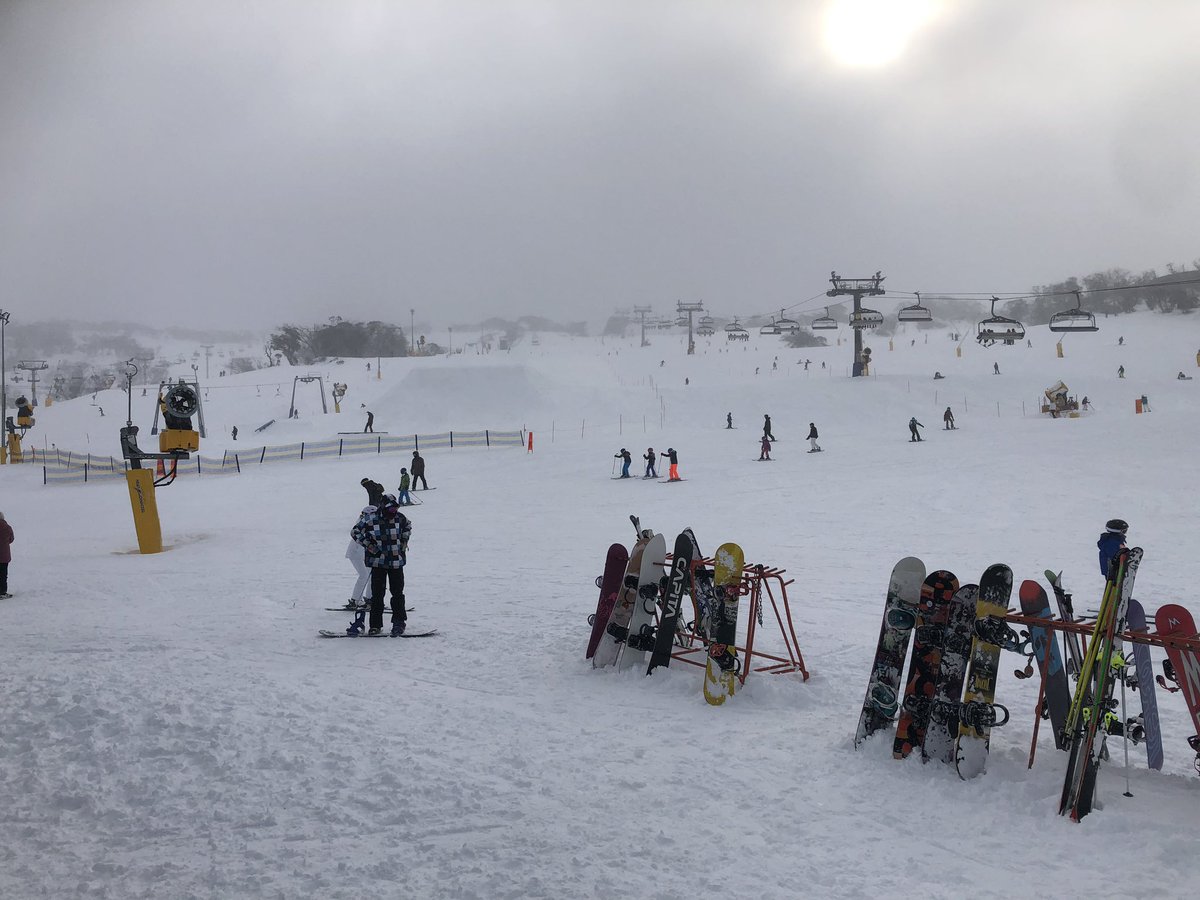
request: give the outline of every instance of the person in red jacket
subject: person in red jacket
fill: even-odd
[[[14,540],[13,530],[1,511],[0,513],[0,598],[8,598],[12,595],[8,591],[8,568],[11,561],[11,551],[10,546]]]

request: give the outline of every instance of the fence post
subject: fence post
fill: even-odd
[[[89,470],[89,466],[88,462],[85,462],[84,469],[84,478],[85,484],[88,480]],[[89,457],[90,459],[90,452]]]
[[[419,451],[419,435],[414,434],[414,450]]]
[[[450,448],[453,449],[454,445],[453,431],[451,430],[449,433]]]
[[[305,444],[302,440],[300,450],[300,460],[304,459]]]
[[[997,416],[1000,417],[1000,404],[998,400],[996,404],[997,410]]]
[[[240,463],[239,458],[237,452],[234,455],[235,463],[235,467],[240,475]]]
[[[343,454],[344,442],[344,438],[339,438],[339,456],[340,458]]]
[[[490,449],[490,434],[488,429],[485,429],[485,445]]]
[[[260,457],[260,465],[264,462],[265,458],[265,452],[266,448],[264,444]]]
[[[586,418],[581,423],[581,439],[585,438],[584,437],[586,424]]]

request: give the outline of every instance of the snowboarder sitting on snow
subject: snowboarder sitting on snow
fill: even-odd
[[[621,448],[620,452],[613,457],[622,459],[622,473],[619,478],[627,478],[631,477],[629,471],[632,460],[631,453],[625,448]]]
[[[675,450],[669,447],[663,455],[667,456],[669,463],[669,481],[677,481],[681,480],[678,474],[678,466],[677,454]]]
[[[391,591],[392,635],[403,635],[406,625],[404,582],[404,571],[408,543],[411,533],[411,523],[399,510],[395,497],[384,493],[378,506],[366,508],[351,532],[351,537],[364,548],[365,562],[371,570],[371,602],[368,634],[378,634],[382,631],[383,613],[383,597],[389,585]],[[358,618],[352,627],[361,630],[362,621]]]
[[[955,429],[955,420],[950,406],[948,406],[945,411],[943,417],[945,425],[945,430],[951,430]]]
[[[761,442],[761,445],[759,461],[770,460],[771,441],[764,435]]]
[[[428,485],[425,479],[425,460],[419,455],[419,451],[413,450],[412,459],[410,469],[412,480],[412,491],[417,490],[417,484],[419,480],[423,488],[428,490]]]
[[[814,423],[810,422],[810,426],[807,438],[810,443],[810,452],[820,452],[821,449],[817,442],[818,432]]]
[[[648,448],[647,452],[642,456],[646,461],[644,477],[647,478],[657,477],[655,466],[657,457],[653,448]]]
[[[411,505],[411,501],[409,496],[410,478],[407,468],[402,468],[400,481],[398,489],[398,504],[402,506],[405,505]]]
[[[943,380],[945,376],[941,375],[940,371],[935,371],[933,378],[935,380]]]
[[[1107,580],[1110,576],[1110,570],[1112,563],[1122,548],[1126,546],[1126,536],[1128,529],[1128,523],[1120,519],[1111,519],[1105,525],[1106,530],[1100,537],[1097,543],[1099,554],[1099,562],[1101,573]]]
[[[910,437],[910,442],[918,442],[923,440],[918,432],[918,428],[924,428],[923,424],[918,422],[913,416],[909,421]]]

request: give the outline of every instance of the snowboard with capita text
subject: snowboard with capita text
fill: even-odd
[[[726,543],[717,548],[714,558],[714,584],[715,604],[710,620],[710,630],[703,689],[706,701],[711,705],[721,705],[736,692],[739,659],[735,648],[739,599],[744,561],[743,551],[737,544]]]
[[[630,516],[638,536],[629,556],[629,560],[623,577],[622,586],[604,633],[592,657],[593,667],[602,668],[616,662],[628,634],[628,627],[637,599],[638,582],[644,548],[653,536],[653,531],[641,529],[639,519]]]
[[[971,646],[979,587],[970,583],[959,588],[953,596],[942,643],[942,655],[930,719],[922,749],[922,759],[952,764],[955,757],[955,743],[958,733],[960,705]]]
[[[1035,663],[1045,685],[1040,714],[1050,720],[1056,748],[1065,751],[1066,745],[1063,730],[1071,700],[1071,691],[1061,649],[1049,631],[1045,627],[1031,626],[1029,630],[1030,648]],[[1027,579],[1022,582],[1018,591],[1022,612],[1026,616],[1047,619],[1053,618],[1047,593],[1037,581]],[[1047,664],[1047,650],[1050,658]]]
[[[621,543],[613,543],[608,550],[604,572],[600,579],[600,593],[596,611],[589,619],[592,628],[585,658],[589,660],[593,657],[607,626],[609,619],[616,604],[629,558],[628,550]]]
[[[665,536],[657,534],[652,537],[643,550],[638,577],[637,597],[629,624],[624,648],[621,652],[618,667],[621,671],[644,664],[646,652],[654,648],[655,630],[654,623],[660,584],[665,564],[666,548]]]
[[[1142,724],[1145,739],[1148,768],[1155,770],[1162,770],[1164,755],[1157,703],[1156,686],[1149,644],[1133,643],[1132,651],[1134,656],[1136,679],[1136,690],[1140,695],[1142,714]],[[1145,610],[1139,600],[1130,597],[1127,611],[1127,629],[1131,632],[1148,632]]]
[[[1192,651],[1167,646],[1167,656],[1173,667],[1177,682],[1191,713],[1196,734],[1200,736],[1200,656]],[[1193,639],[1197,637],[1197,628],[1190,610],[1176,604],[1166,604],[1159,609],[1155,617],[1156,631],[1163,636]],[[1197,751],[1196,768],[1200,770],[1200,738],[1189,738],[1192,749]]]
[[[891,725],[898,708],[897,698],[903,674],[912,630],[916,622],[916,610],[926,572],[924,562],[914,557],[905,557],[894,566],[889,581],[879,639],[854,742],[856,748],[874,733]]]
[[[893,757],[899,759],[905,758],[916,748],[922,747],[930,717],[942,655],[941,637],[949,616],[951,599],[959,587],[958,579],[949,571],[939,570],[928,575],[922,584],[913,643],[913,654],[893,746]]]
[[[985,570],[980,579],[970,660],[956,744],[955,765],[960,778],[967,780],[985,772],[992,726],[1006,724],[1008,717],[1007,709],[995,705],[996,684],[1002,645],[1012,640],[1012,631],[1005,622],[1012,589],[1012,571],[1006,564],[994,564]],[[1003,714],[997,717],[997,709]]]
[[[674,547],[672,561],[666,577],[666,584],[662,592],[660,619],[653,649],[647,669],[647,674],[652,673],[657,666],[669,666],[679,624],[681,606],[684,594],[690,585],[690,568],[693,557],[694,538],[688,529],[678,535]]]

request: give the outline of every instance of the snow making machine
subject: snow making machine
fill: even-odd
[[[1079,417],[1079,403],[1076,397],[1070,394],[1068,386],[1061,380],[1044,391],[1044,398],[1041,404],[1041,413],[1056,418],[1063,416],[1073,418]]]

